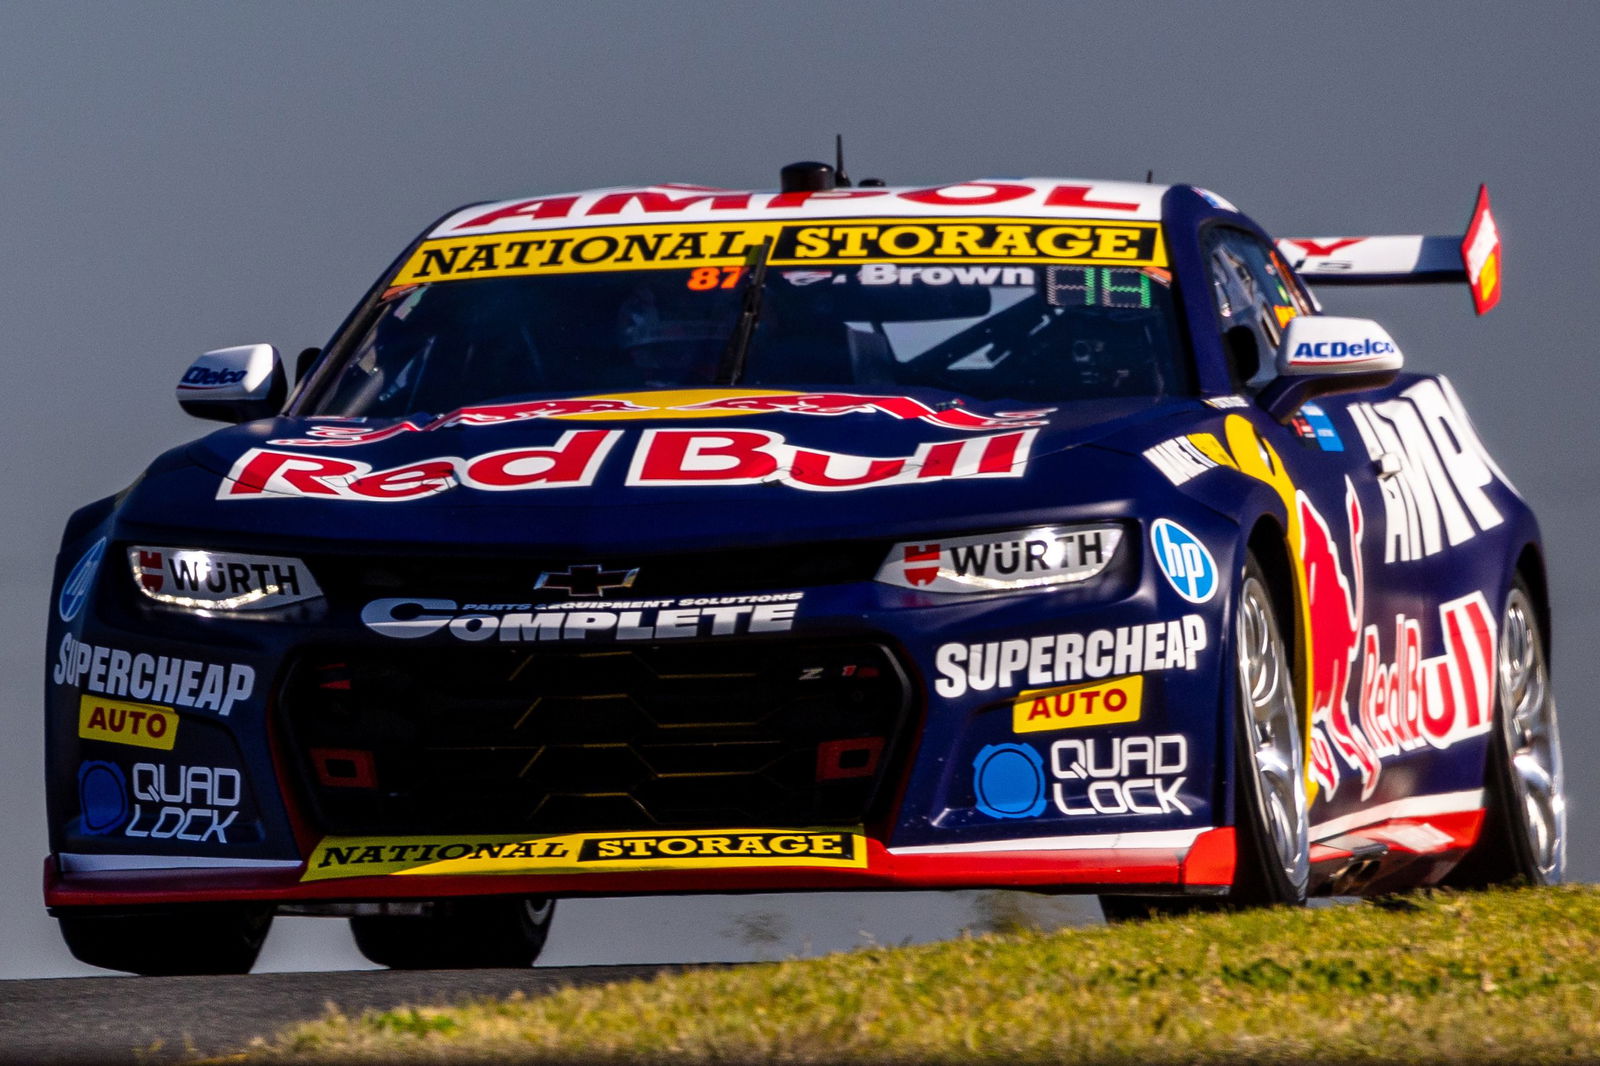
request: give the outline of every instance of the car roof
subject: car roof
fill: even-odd
[[[582,226],[753,219],[769,221],[854,217],[1014,217],[1160,220],[1164,195],[1172,186],[1147,183],[1043,177],[1009,178],[980,179],[945,184],[842,188],[822,191],[736,190],[676,183],[637,187],[623,186],[473,204],[450,213],[425,235],[432,239],[500,232],[512,232]],[[1198,189],[1216,207],[1233,211],[1232,205]]]

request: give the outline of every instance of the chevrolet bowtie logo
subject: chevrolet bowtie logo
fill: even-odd
[[[569,596],[575,598],[595,598],[608,590],[630,588],[638,575],[638,568],[626,570],[605,570],[597,565],[576,565],[563,572],[541,572],[534,589],[556,589],[566,591]]]

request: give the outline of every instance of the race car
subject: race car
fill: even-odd
[[[998,888],[1098,894],[1109,919],[1217,905],[1301,904],[1309,897],[1563,877],[1566,817],[1549,648],[1549,591],[1538,527],[1443,376],[1402,371],[1401,346],[1375,321],[1325,315],[1305,283],[1466,282],[1480,314],[1499,300],[1501,247],[1485,190],[1463,237],[1271,238],[1226,200],[1200,187],[1048,178],[853,186],[828,164],[798,163],[767,192],[666,184],[473,204],[438,219],[385,270],[326,346],[299,355],[293,390],[277,350],[263,343],[206,352],[177,384],[185,411],[230,425],[160,456],[131,486],[72,515],[55,566],[46,685],[49,834],[44,898],[79,960],[139,974],[248,971],[275,913],[347,917],[366,958],[396,968],[531,965],[559,897],[836,890]]]

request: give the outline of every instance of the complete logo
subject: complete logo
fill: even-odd
[[[105,552],[106,538],[101,538],[84,554],[65,579],[58,601],[58,615],[63,622],[71,622],[80,612],[86,600]]]
[[[1214,559],[1200,540],[1183,527],[1168,519],[1156,519],[1151,528],[1151,542],[1157,564],[1173,589],[1185,600],[1196,604],[1208,602],[1218,589],[1218,572]]]

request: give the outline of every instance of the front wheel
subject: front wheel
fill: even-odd
[[[245,974],[251,970],[271,926],[271,908],[222,904],[201,904],[168,908],[88,909],[58,914],[59,928],[72,955],[89,965],[147,976]]]
[[[1304,769],[1305,746],[1289,656],[1264,573],[1254,557],[1247,559],[1234,616],[1238,688],[1237,710],[1236,819],[1238,838],[1238,866],[1232,898],[1241,903],[1304,905],[1310,877],[1308,808]]]
[[[1308,808],[1304,776],[1304,742],[1290,659],[1264,570],[1251,555],[1241,576],[1234,617],[1236,687],[1235,712],[1235,799],[1237,834],[1237,863],[1234,886],[1226,897],[1165,897],[1101,896],[1101,907],[1108,922],[1185,913],[1231,906],[1304,905],[1310,880]]]
[[[487,897],[437,901],[422,915],[352,917],[349,921],[358,949],[369,961],[394,969],[526,968],[532,965],[544,946],[553,914],[555,901],[539,897]]]

